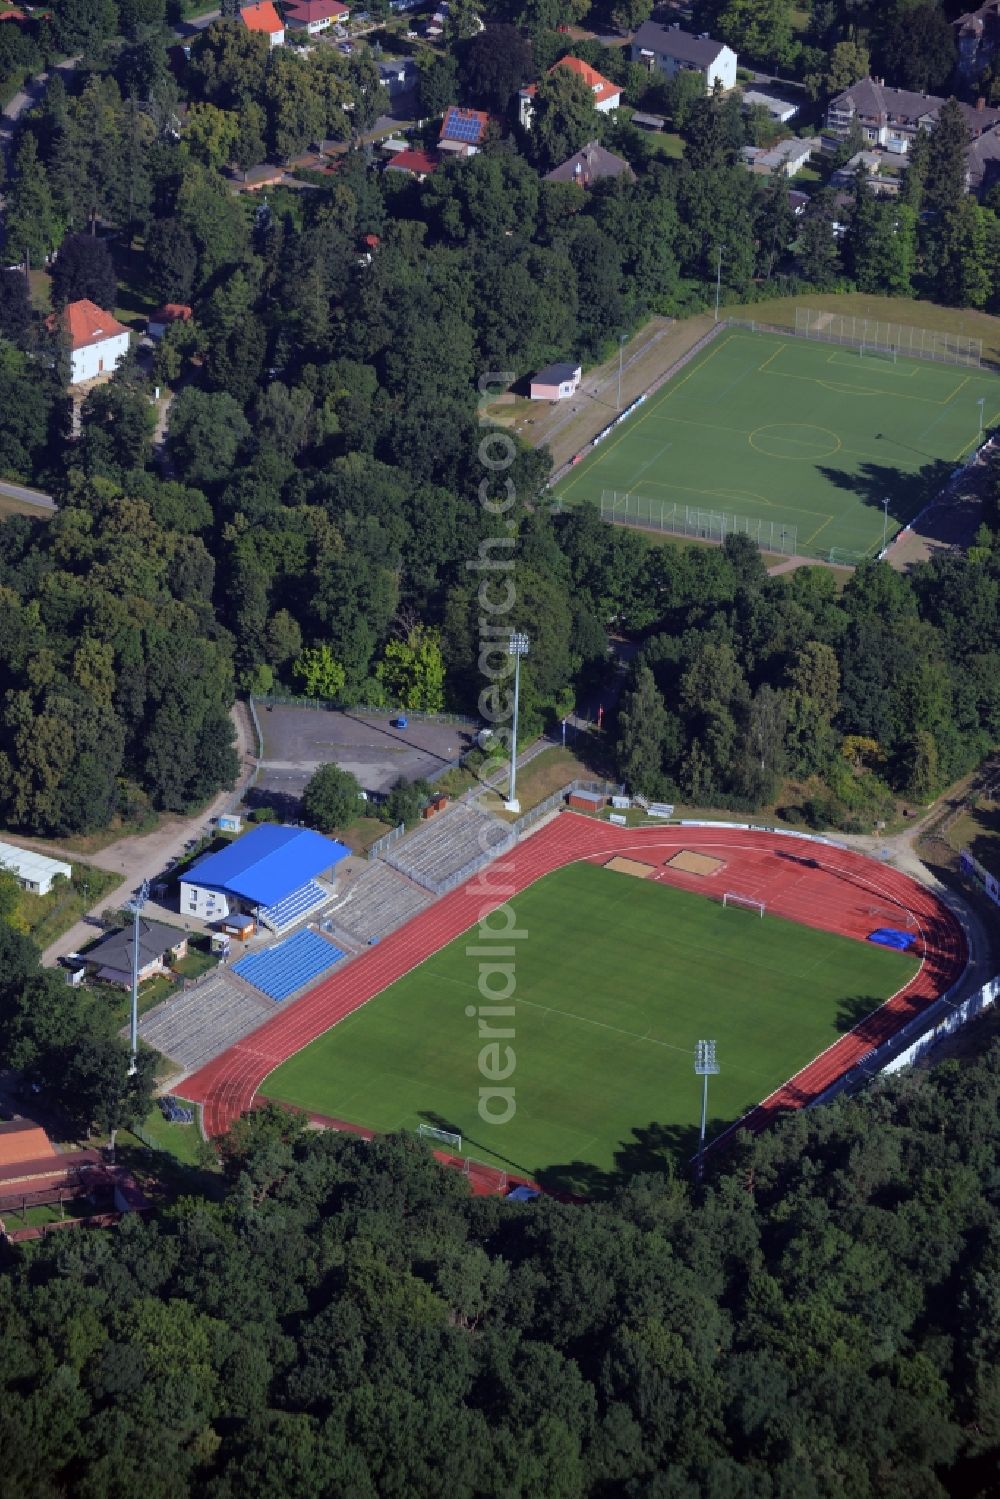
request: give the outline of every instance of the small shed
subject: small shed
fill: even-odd
[[[630,123],[638,128],[654,132],[662,131],[665,127],[665,118],[658,115],[640,112],[633,112]]]
[[[568,806],[575,809],[591,812],[597,812],[603,808],[607,799],[603,793],[581,790],[570,792],[568,799]]]
[[[446,809],[449,804],[449,797],[445,794],[439,794],[431,799],[424,809],[423,814],[424,819],[430,819]]]
[[[246,942],[252,938],[256,929],[256,925],[253,919],[248,916],[239,914],[232,914],[221,921],[219,925],[221,934]]]
[[[561,400],[571,398],[578,388],[582,378],[582,366],[569,362],[557,362],[546,367],[533,376],[530,383],[530,399],[535,400]]]
[[[216,954],[224,957],[229,954],[232,938],[224,931],[219,932],[215,932],[211,934],[211,950],[213,954]]]

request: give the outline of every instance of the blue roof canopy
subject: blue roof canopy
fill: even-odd
[[[181,877],[185,882],[232,893],[261,906],[273,905],[317,875],[332,867],[349,854],[348,847],[310,830],[284,826],[265,824],[253,829],[227,847],[195,864]]]

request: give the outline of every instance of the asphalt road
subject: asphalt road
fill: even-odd
[[[51,496],[43,492],[16,483],[0,480],[0,497],[5,497],[47,511],[54,511],[57,507],[55,502]]]

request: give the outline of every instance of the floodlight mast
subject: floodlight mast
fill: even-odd
[[[516,813],[520,811],[519,803],[516,797],[517,743],[519,696],[520,659],[529,652],[530,644],[528,636],[523,632],[513,631],[508,640],[508,653],[515,661],[514,699],[512,720],[509,795],[504,809]]]
[[[696,1173],[698,1181],[702,1180],[704,1165],[704,1154],[707,1118],[708,1077],[719,1072],[720,1068],[716,1058],[716,1040],[700,1040],[696,1042],[694,1068],[695,1074],[703,1077],[703,1089],[699,1149],[697,1158]]]
[[[144,879],[135,896],[125,907],[133,913],[132,991],[131,999],[130,1047],[131,1057],[128,1075],[132,1076],[137,1072],[139,953],[139,924],[140,914],[149,896],[149,882]]]

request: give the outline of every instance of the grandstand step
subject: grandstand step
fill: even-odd
[[[260,922],[277,935],[281,933],[328,902],[331,893],[314,881],[310,881],[270,907],[260,909],[258,913]]]

